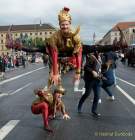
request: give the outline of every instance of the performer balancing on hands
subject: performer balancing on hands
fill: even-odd
[[[63,119],[67,120],[71,118],[70,117],[66,111],[65,110],[65,106],[62,100],[63,99],[61,99],[64,94],[64,90],[60,88],[56,88],[52,94],[50,91],[46,91],[43,89],[39,89],[35,90],[35,94],[39,97],[35,100],[34,100],[31,106],[31,110],[33,114],[42,114],[44,126],[44,128],[46,131],[53,132],[53,129],[50,128],[49,124],[48,120],[49,122],[49,117],[51,118],[55,118],[57,112],[60,111],[63,115]]]

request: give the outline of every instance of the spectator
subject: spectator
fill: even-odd
[[[115,78],[113,73],[113,69],[111,68],[112,62],[113,61],[108,61],[107,63],[102,65],[102,72],[103,76],[102,83],[102,87],[108,95],[109,97],[107,98],[113,101],[115,99],[113,93],[111,91],[110,87],[114,84],[114,80]]]
[[[104,63],[102,64],[108,63],[108,61],[112,61],[112,63],[110,67],[112,69],[114,78],[114,84],[116,87],[116,73],[117,63],[116,63],[118,58],[117,54],[115,52],[111,51],[110,51],[106,53],[104,53],[102,62]]]
[[[93,116],[95,117],[99,117],[100,115],[101,114],[97,113],[97,109],[99,97],[100,89],[100,85],[99,85],[100,83],[99,76],[98,72],[99,74],[99,69],[101,64],[100,63],[96,57],[94,55],[90,54],[91,55],[87,55],[86,58],[86,63],[84,67],[84,76],[85,88],[85,92],[82,96],[79,102],[78,107],[78,113],[81,113],[82,106],[87,97],[90,95],[92,88],[94,93],[94,98],[92,107],[91,111]]]
[[[6,78],[5,77],[5,64],[4,57],[2,56],[0,56],[0,70],[2,79]]]

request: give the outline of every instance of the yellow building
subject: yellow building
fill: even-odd
[[[37,37],[42,38],[42,40],[46,40],[45,39],[50,37],[50,35],[54,33],[56,30],[56,28],[50,24],[29,24],[25,25],[12,25],[12,29],[11,31],[13,39],[15,39],[20,37],[20,34],[24,34],[23,35],[27,34],[27,36],[33,39]],[[0,54],[4,53],[5,55],[8,51],[9,52],[11,51],[5,47],[6,39],[6,35],[10,26],[0,26]]]

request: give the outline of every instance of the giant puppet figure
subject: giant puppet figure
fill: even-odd
[[[64,57],[73,57],[73,55],[76,59],[76,63],[77,65],[75,73],[75,79],[79,79],[80,78],[80,74],[81,64],[82,54],[86,54],[91,53],[95,51],[102,52],[106,52],[111,50],[114,51],[123,49],[127,47],[127,45],[123,32],[119,29],[121,28],[117,27],[120,32],[121,38],[120,36],[120,41],[112,43],[114,44],[112,45],[91,45],[81,44],[79,33],[80,28],[79,27],[73,32],[71,29],[71,21],[72,19],[70,14],[69,13],[69,8],[64,8],[59,12],[58,17],[60,29],[53,34],[50,38],[48,42],[46,43],[41,47],[33,47],[31,48],[22,42],[14,41],[15,42],[11,43],[15,45],[10,45],[9,42],[10,39],[8,35],[7,38],[7,48],[10,48],[10,46],[14,46],[12,47],[19,50],[22,50],[28,52],[40,52],[46,54],[48,54],[50,57],[50,62],[51,62],[49,78],[48,82],[48,86],[49,86],[53,83],[56,85],[61,85],[60,70],[59,72],[60,66],[60,59]]]
[[[60,29],[53,34],[50,39],[48,50],[51,57],[52,63],[52,70],[50,75],[50,79],[55,83],[53,84],[58,84],[62,83],[58,80],[60,80],[59,69],[60,65],[59,63],[59,59],[58,55],[61,53],[65,54],[66,57],[69,52],[70,56],[75,56],[76,60],[77,67],[76,68],[75,75],[75,79],[79,79],[80,77],[81,66],[82,52],[82,47],[80,37],[79,35],[80,27],[77,28],[76,31],[73,32],[71,29],[71,16],[69,13],[69,8],[64,8],[59,12],[58,17]]]

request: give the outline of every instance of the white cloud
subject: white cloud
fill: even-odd
[[[71,10],[72,17],[73,19],[72,24],[73,22],[73,26],[81,25],[81,35],[83,39],[90,39],[90,38],[95,31],[98,39],[102,36],[109,30],[118,22],[123,21],[135,21],[134,14],[135,16],[135,1],[131,0],[78,0],[46,0],[0,0],[0,25],[19,24],[35,23],[39,22],[40,18],[42,21],[51,23],[55,26],[59,25],[58,24],[57,17],[59,10],[65,6],[69,7]]]

